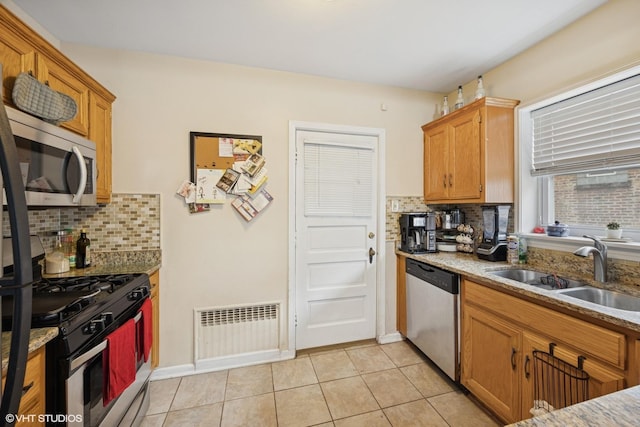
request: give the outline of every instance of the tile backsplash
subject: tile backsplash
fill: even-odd
[[[392,196],[386,198],[386,241],[400,240],[399,218],[402,213],[417,212],[445,211],[450,209],[459,208],[465,215],[465,224],[472,224],[477,230],[482,224],[482,210],[481,205],[477,204],[434,205],[426,205],[422,197]],[[398,202],[398,212],[392,212],[392,203],[394,200]],[[509,229],[513,229],[513,210],[511,210],[509,221]]]
[[[114,193],[110,204],[89,207],[67,208],[54,208],[29,211],[30,232],[39,236],[47,253],[53,248],[55,240],[54,232],[61,229],[72,228],[75,241],[79,235],[80,229],[84,228],[91,241],[92,250],[98,252],[127,251],[154,251],[160,249],[160,194],[130,194]],[[3,212],[2,232],[4,236],[10,235],[10,226],[7,212]]]

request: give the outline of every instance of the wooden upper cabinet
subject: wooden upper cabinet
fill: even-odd
[[[12,94],[15,79],[26,67],[24,54],[30,51],[32,48],[26,40],[13,32],[2,29],[0,40],[0,61],[2,64],[2,90],[3,102],[9,105],[13,105]]]
[[[85,137],[89,135],[89,120],[88,113],[89,91],[88,87],[80,80],[76,78],[67,70],[53,61],[49,61],[41,54],[34,52],[30,52],[25,55],[23,63],[26,68],[22,71],[31,73],[39,81],[45,84],[54,90],[65,94],[71,97],[77,103],[77,113],[74,118],[66,122],[61,123],[61,126]]]
[[[0,4],[0,63],[2,63],[2,94],[4,103],[13,106],[12,92],[16,77],[23,72],[29,72],[41,82],[46,84],[54,90],[66,94],[75,100],[78,108],[75,118],[60,125],[65,128],[89,139],[96,143],[97,169],[97,203],[109,203],[111,196],[111,105],[115,100],[115,96],[58,50],[4,7]]]
[[[482,98],[456,111],[423,126],[424,138],[424,198],[427,203],[512,203],[514,199],[514,121],[513,109],[520,101],[495,98]]]
[[[95,94],[90,92],[89,97],[89,115],[90,121],[89,138],[96,143],[97,152],[96,160],[97,164],[96,191],[98,203],[109,203],[111,200],[112,176],[112,155],[112,139],[111,135],[112,123],[112,107],[111,103]]]

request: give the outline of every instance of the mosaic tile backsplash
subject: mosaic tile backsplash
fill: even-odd
[[[75,242],[82,228],[87,231],[87,235],[91,240],[91,249],[95,252],[132,251],[156,251],[160,249],[160,194],[124,194],[114,193],[110,204],[91,207],[65,208],[57,208],[29,211],[30,232],[39,236],[47,253],[52,250],[55,242],[54,232],[61,229],[72,228]],[[10,236],[10,226],[7,212],[3,212],[3,236]]]

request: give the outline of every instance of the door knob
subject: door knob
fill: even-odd
[[[371,240],[372,239],[375,237],[375,233],[373,232],[369,232],[368,236]]]
[[[373,261],[373,257],[376,253],[376,251],[372,248],[370,248],[369,251],[369,257],[370,265]]]

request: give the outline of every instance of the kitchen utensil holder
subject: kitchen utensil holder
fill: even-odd
[[[545,411],[551,411],[562,408],[587,400],[588,396],[589,374],[583,370],[584,356],[578,356],[578,366],[575,366],[560,359],[553,354],[555,344],[551,343],[548,352],[533,350],[534,396],[534,409],[541,409]]]

